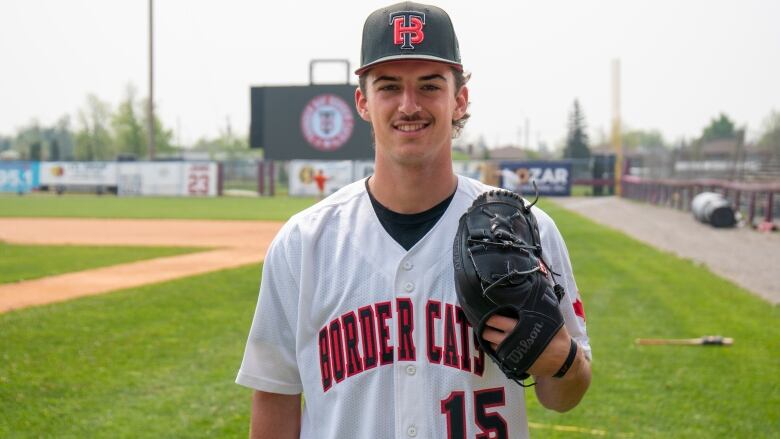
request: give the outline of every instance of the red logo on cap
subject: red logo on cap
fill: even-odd
[[[414,49],[413,44],[418,44],[422,42],[425,36],[423,31],[423,27],[425,23],[425,17],[424,13],[404,11],[405,12],[396,12],[391,14],[389,25],[393,25],[393,40],[395,45],[401,45],[400,49]]]

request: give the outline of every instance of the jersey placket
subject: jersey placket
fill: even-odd
[[[420,389],[424,387],[423,377],[424,368],[419,365],[420,353],[418,343],[419,337],[413,337],[414,343],[414,352],[413,359],[401,358],[401,326],[408,323],[403,321],[404,313],[400,311],[400,304],[405,303],[410,304],[414,314],[410,316],[413,336],[423,329],[414,324],[414,320],[418,318],[417,314],[421,312],[420,305],[420,296],[424,294],[423,275],[423,267],[415,266],[416,253],[414,250],[406,254],[397,267],[395,279],[395,304],[397,309],[395,330],[396,360],[394,367],[395,395],[395,424],[396,438],[403,439],[429,437],[425,422],[426,416],[426,404],[420,393]]]

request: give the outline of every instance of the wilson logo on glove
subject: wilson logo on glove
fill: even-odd
[[[529,339],[520,341],[515,349],[511,351],[508,357],[511,361],[518,362],[522,360],[524,356],[533,345],[534,342],[540,333],[544,326],[544,325],[540,323],[536,323],[530,335]]]

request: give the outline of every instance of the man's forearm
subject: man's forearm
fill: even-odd
[[[301,395],[287,395],[255,391],[253,397],[251,424],[249,438],[254,439],[298,439],[300,435],[301,411]]]
[[[579,349],[574,362],[569,370],[564,377],[560,378],[534,376],[536,383],[535,390],[538,399],[543,406],[549,409],[561,412],[567,411],[577,406],[588,389],[591,379],[591,371],[590,362],[586,357],[582,349]]]

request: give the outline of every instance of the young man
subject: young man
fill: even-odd
[[[523,388],[511,381],[481,351],[456,297],[451,249],[460,217],[487,185],[452,174],[451,139],[466,119],[469,97],[454,31],[448,15],[439,8],[407,2],[381,9],[371,14],[364,25],[359,87],[355,94],[356,110],[373,128],[376,151],[374,176],[349,185],[290,219],[275,239],[266,257],[259,301],[237,382],[254,389],[251,431],[252,438],[471,438],[475,437],[518,438],[528,437]],[[561,412],[576,406],[590,383],[588,339],[565,244],[550,217],[535,207],[545,258],[558,273],[567,293],[559,305],[566,323],[531,368],[540,402],[547,407]],[[499,344],[517,322],[507,317],[492,317],[482,337],[490,343]],[[568,357],[572,336],[580,345],[571,368],[561,379],[552,377]]]

